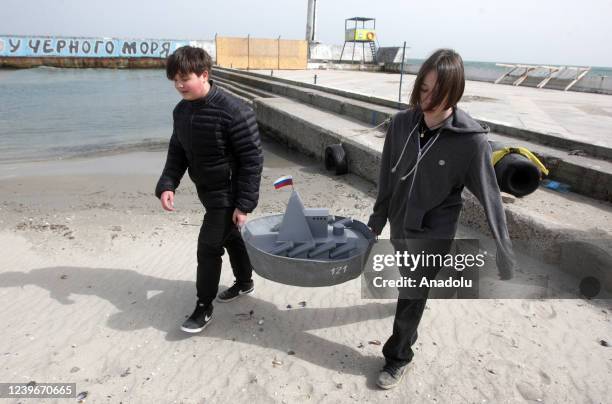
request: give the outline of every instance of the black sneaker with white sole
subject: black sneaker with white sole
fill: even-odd
[[[213,308],[213,304],[206,306],[202,303],[198,302],[194,311],[192,315],[182,324],[181,329],[182,331],[190,333],[198,333],[202,331],[210,322],[212,318]]]
[[[394,388],[400,383],[406,372],[408,365],[399,366],[386,363],[382,370],[380,372],[376,383],[378,387],[385,390]]]
[[[253,282],[246,284],[239,284],[235,281],[234,285],[224,291],[217,296],[217,301],[225,303],[225,302],[229,302],[234,300],[243,295],[248,294],[253,292],[254,286]]]

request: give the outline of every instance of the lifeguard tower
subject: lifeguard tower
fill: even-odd
[[[353,43],[353,48],[351,62],[354,62],[355,48],[360,42],[362,45],[362,63],[365,63],[365,48],[367,43],[371,51],[372,57],[372,63],[376,63],[377,44],[376,27],[376,21],[374,18],[360,17],[354,17],[345,20],[345,40],[340,57],[341,62],[347,43]]]

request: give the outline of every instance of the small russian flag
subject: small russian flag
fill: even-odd
[[[276,190],[277,189],[289,185],[293,185],[293,183],[292,176],[288,175],[290,176],[284,176],[277,179],[273,184]]]

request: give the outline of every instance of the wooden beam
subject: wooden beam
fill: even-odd
[[[547,66],[545,67],[549,69],[549,73],[546,78],[543,79],[537,86],[537,88],[542,88],[553,78],[553,74],[561,72],[564,68],[565,67],[553,67]]]
[[[497,64],[498,66],[511,67],[512,67],[512,69],[497,79],[494,83],[497,84],[503,80],[504,78],[508,76],[514,71],[518,68],[518,66],[510,65]]]
[[[588,68],[576,68],[577,72],[577,76],[564,90],[565,91],[567,91],[581,79],[589,72],[591,68],[590,67]],[[584,70],[579,74],[578,75],[579,70]]]
[[[500,83],[505,78],[512,74],[516,70],[520,68],[525,69],[525,71],[513,84],[514,86],[518,86],[524,82],[528,77],[529,73],[539,68],[549,69],[549,72],[547,76],[537,84],[537,88],[543,88],[553,78],[559,75],[560,72],[564,70],[576,70],[576,78],[563,90],[567,91],[586,75],[590,71],[591,67],[575,67],[557,66],[537,65],[515,64],[511,64],[497,63],[496,66],[506,67],[512,69],[493,82],[496,84]]]
[[[529,72],[530,72],[536,69],[538,67],[529,66],[531,67],[523,67],[526,69],[524,74],[516,80],[513,84],[515,86],[519,86],[528,76]]]

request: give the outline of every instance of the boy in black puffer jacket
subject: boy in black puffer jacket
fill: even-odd
[[[186,170],[196,186],[198,196],[206,210],[198,239],[197,256],[198,261],[196,286],[198,300],[194,312],[183,324],[181,328],[184,332],[196,333],[202,331],[211,320],[213,308],[212,302],[217,294],[224,249],[227,249],[236,280],[233,286],[217,296],[219,302],[228,302],[253,291],[252,268],[239,229],[245,223],[247,214],[254,210],[258,204],[263,155],[254,111],[238,99],[219,89],[211,79],[212,59],[203,49],[187,46],[176,50],[167,60],[166,73],[169,80],[173,80],[176,88],[183,98],[173,110],[173,133],[170,140],[166,164],[157,185],[155,193],[165,210],[174,211],[174,193]]]

